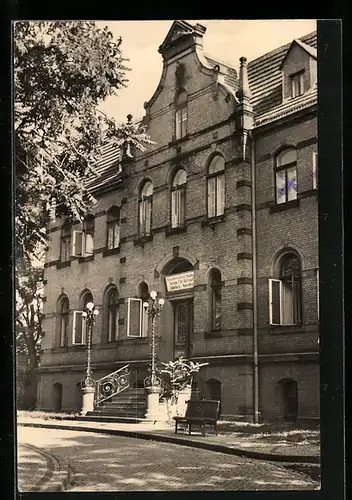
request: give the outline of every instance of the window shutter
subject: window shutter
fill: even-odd
[[[317,152],[313,152],[312,172],[312,184],[313,190],[316,190],[317,188],[317,165],[318,157]]]
[[[142,332],[141,336],[143,337],[147,337],[148,333],[148,324],[149,320],[148,313],[145,311],[143,307],[142,308]],[[144,304],[140,305],[143,306],[143,305]]]
[[[74,256],[83,256],[84,236],[84,235],[83,231],[74,230],[73,233],[73,243],[72,247]]]
[[[208,179],[208,217],[210,218],[215,216],[215,177]]]
[[[318,323],[320,320],[320,286],[319,273],[319,269],[318,267],[316,272],[317,284],[317,315]]]
[[[139,298],[128,298],[127,301],[127,337],[140,337],[142,328],[142,300]]]
[[[177,191],[178,190],[174,189],[171,194],[172,199],[171,200],[171,216],[172,220],[171,221],[172,227],[177,227],[178,217],[178,213],[177,204],[178,200]]]
[[[85,326],[86,324],[82,316],[83,311],[73,311],[73,319],[72,340],[72,344],[77,345],[81,345],[85,343]]]
[[[176,124],[176,131],[175,129],[176,135],[176,139],[180,139],[182,135],[182,124],[181,126],[182,120],[182,112],[181,110],[177,110],[176,113],[176,121],[175,126]]]
[[[91,233],[87,233],[85,236],[85,243],[84,254],[87,255],[93,255],[94,247],[94,237]]]
[[[217,211],[216,215],[222,215],[224,212],[224,175],[219,175],[217,178]]]
[[[274,279],[269,279],[269,321],[271,325],[281,325],[281,306],[282,300],[281,302],[282,285],[280,280]]]

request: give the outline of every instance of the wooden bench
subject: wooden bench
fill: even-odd
[[[216,434],[218,434],[217,425],[220,401],[210,400],[189,400],[187,403],[186,413],[184,417],[177,416],[173,417],[175,421],[175,434],[177,434],[178,427],[178,423],[184,423],[188,424],[188,434],[191,435],[192,425],[200,427],[203,436],[205,436],[205,426],[210,425],[214,426]]]

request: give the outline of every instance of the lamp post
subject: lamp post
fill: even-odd
[[[81,414],[84,415],[89,411],[93,411],[94,407],[95,381],[93,377],[93,373],[91,367],[92,332],[94,323],[96,318],[99,314],[99,312],[95,307],[95,306],[92,302],[88,302],[86,306],[86,310],[81,314],[86,321],[87,337],[87,362],[86,367],[85,378],[82,384],[83,402]]]
[[[161,392],[161,381],[156,374],[156,354],[155,329],[156,317],[159,315],[164,304],[164,299],[162,298],[157,299],[157,291],[151,291],[150,296],[150,300],[143,303],[144,310],[152,320],[152,327],[151,352],[150,375],[144,379],[144,384],[147,394],[147,408],[146,419],[152,421],[157,420],[159,407],[159,396]]]

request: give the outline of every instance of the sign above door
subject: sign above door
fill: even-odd
[[[166,287],[167,292],[175,292],[190,289],[194,287],[194,271],[187,271],[189,272],[180,273],[165,277]]]

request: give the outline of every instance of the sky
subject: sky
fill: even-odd
[[[158,50],[165,38],[171,26],[174,21],[100,21],[95,24],[101,27],[107,26],[116,37],[122,36],[122,43],[121,48],[124,56],[130,59],[127,65],[132,69],[127,73],[128,87],[120,89],[117,96],[110,97],[98,107],[119,122],[126,122],[126,117],[130,112],[136,120],[144,117],[144,109],[143,104],[151,98],[159,82],[162,71],[162,57]],[[316,30],[316,20],[298,20],[185,20],[191,24],[201,23],[207,29],[203,39],[204,52],[222,61],[227,62],[238,68],[240,56],[244,56],[251,60],[310,32]]]

